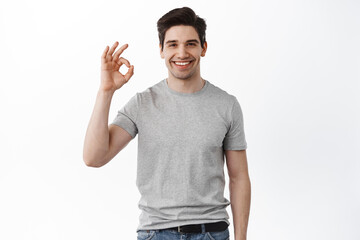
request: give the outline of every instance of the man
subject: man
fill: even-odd
[[[185,7],[172,10],[159,19],[158,24],[160,55],[165,61],[169,76],[142,92],[135,94],[119,111],[113,122],[108,127],[108,118],[110,105],[113,93],[128,82],[134,71],[134,66],[120,55],[128,47],[127,43],[115,51],[118,46],[117,41],[111,48],[106,47],[102,55],[101,82],[95,105],[86,134],[84,146],[84,160],[87,166],[100,167],[107,163],[138,134],[137,184],[141,197],[138,206],[142,211],[139,225],[137,229],[138,239],[206,239],[224,240],[229,238],[227,205],[231,204],[233,217],[235,240],[245,240],[246,236],[250,205],[250,181],[248,173],[246,153],[247,144],[245,138],[242,112],[236,97],[227,93],[201,77],[200,70],[200,58],[205,56],[207,45],[205,38],[206,25],[204,20],[195,14],[190,8]],[[224,196],[224,154],[229,174],[230,202]],[[119,69],[123,63],[130,69],[125,75],[120,74]]]

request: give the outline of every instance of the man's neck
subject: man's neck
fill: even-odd
[[[199,76],[198,78],[190,79],[179,79],[171,77],[168,77],[166,80],[168,87],[175,91],[183,93],[193,93],[199,91],[203,88],[205,84],[205,80],[204,80]]]

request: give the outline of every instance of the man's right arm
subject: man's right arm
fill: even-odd
[[[108,125],[108,118],[110,105],[113,93],[108,92],[98,91],[97,97],[95,105],[88,127],[85,138],[83,155],[83,159],[86,165],[92,167],[100,167],[106,164],[130,142],[132,138],[130,134],[120,127],[115,125]]]
[[[107,163],[131,141],[132,137],[130,134],[120,127],[115,125],[108,125],[108,119],[110,106],[113,95],[115,91],[123,86],[132,77],[134,67],[125,59],[119,56],[127,47],[127,43],[114,53],[114,52],[119,43],[116,42],[110,50],[107,46],[102,55],[101,74],[101,84],[97,94],[95,105],[87,129],[84,143],[83,154],[83,160],[87,166],[96,167],[101,167]],[[119,72],[119,68],[123,64],[130,68],[124,76]]]

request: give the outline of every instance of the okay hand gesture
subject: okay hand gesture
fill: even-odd
[[[132,76],[134,72],[134,66],[130,65],[129,61],[124,58],[120,56],[124,50],[128,47],[128,44],[125,44],[122,46],[114,53],[115,50],[119,44],[118,42],[115,42],[109,51],[109,46],[106,47],[101,57],[101,82],[100,89],[107,91],[115,91],[123,86]],[[126,74],[124,75],[119,71],[120,67],[124,64],[129,68]]]

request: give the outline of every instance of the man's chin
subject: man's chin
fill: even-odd
[[[186,73],[182,74],[176,73],[171,72],[172,77],[173,77],[180,80],[190,80],[192,78],[194,74],[192,73]]]
[[[185,80],[183,81],[188,80],[190,80],[192,76],[193,75],[188,75],[184,76],[180,75],[173,75],[173,77],[180,80]]]

